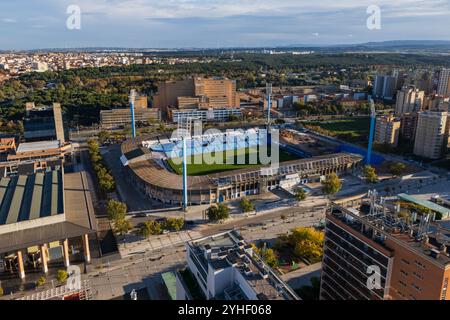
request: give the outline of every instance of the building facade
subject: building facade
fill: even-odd
[[[324,254],[320,296],[322,300],[450,300],[448,285],[450,274],[450,262],[448,244],[450,239],[440,234],[421,231],[423,222],[416,222],[413,217],[413,223],[408,225],[396,217],[385,212],[373,213],[364,212],[359,209],[345,208],[334,204],[326,215]]]
[[[397,147],[400,130],[401,122],[400,120],[391,115],[387,116],[377,117],[375,130],[375,134],[374,138],[377,143],[382,144],[388,144],[392,146]]]
[[[421,111],[424,104],[424,99],[425,95],[424,91],[421,91],[413,86],[408,87],[404,87],[400,90],[397,93],[395,112],[396,115],[401,115],[406,113],[410,113],[417,112]]]
[[[414,148],[414,154],[423,157],[431,159],[439,159],[442,155],[445,147],[447,149],[449,132],[447,117],[447,112],[441,112],[427,111],[425,112],[420,112],[418,115],[417,129],[416,130]]]

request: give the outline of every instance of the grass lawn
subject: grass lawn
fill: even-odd
[[[244,149],[235,150],[234,155],[229,155],[228,159],[233,157],[231,164],[226,164],[227,154],[224,152],[218,156],[222,163],[206,164],[203,158],[203,154],[191,156],[190,161],[188,161],[187,172],[189,176],[198,176],[210,174],[232,170],[255,167],[259,166],[261,164],[258,158],[257,164],[249,164],[250,155],[257,152],[257,148],[248,148]],[[279,161],[282,162],[298,159],[298,157],[289,153],[280,150],[280,157]],[[169,159],[168,162],[172,169],[178,174],[182,175],[182,164],[174,163],[173,159]],[[245,159],[244,164],[237,164],[238,156],[242,157],[245,154]]]
[[[364,117],[362,118],[351,118],[339,120],[334,120],[319,122],[314,122],[308,123],[312,125],[319,126],[324,129],[334,132],[338,135],[350,135],[354,138],[367,138],[369,134],[370,128],[370,117]]]

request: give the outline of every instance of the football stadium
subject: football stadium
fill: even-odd
[[[187,181],[188,205],[210,204],[262,193],[289,185],[318,181],[321,176],[334,172],[340,174],[351,172],[361,163],[362,159],[358,154],[340,153],[306,158],[302,151],[284,141],[271,142],[270,136],[265,129],[254,128],[246,130],[236,130],[193,136],[185,139],[186,147]],[[182,161],[183,155],[183,138],[141,136],[127,141],[121,145],[121,161],[127,177],[142,193],[155,200],[174,205],[182,205],[183,199]]]

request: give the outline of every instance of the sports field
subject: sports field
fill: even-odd
[[[233,164],[227,164],[227,154],[224,152],[219,155],[210,155],[216,159],[222,159],[221,163],[217,163],[210,165],[205,163],[204,159],[204,155],[198,155],[192,156],[188,159],[187,172],[188,176],[198,176],[239,169],[255,167],[259,166],[261,164],[259,160],[257,164],[249,164],[250,155],[257,152],[257,148],[248,148],[244,149],[239,149],[234,151],[234,155],[229,155],[228,159],[232,157],[230,162]],[[280,157],[279,161],[281,162],[298,159],[299,157],[280,150]],[[174,162],[171,158],[168,162],[172,169],[178,174],[182,175],[182,165]],[[238,158],[242,157],[245,154],[245,164],[237,164]]]
[[[313,125],[319,126],[324,129],[334,132],[339,135],[345,134],[350,135],[353,137],[364,137],[368,136],[370,128],[370,117],[360,117],[358,118],[351,118],[339,120],[334,120],[319,122],[315,122],[309,123]]]

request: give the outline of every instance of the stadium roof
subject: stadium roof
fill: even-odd
[[[435,212],[439,212],[440,213],[445,217],[449,216],[450,214],[450,209],[441,206],[437,204],[427,200],[422,200],[412,196],[402,193],[397,196],[402,200],[403,200],[417,204],[427,208]]]
[[[43,173],[38,173],[31,175],[21,175],[1,178],[0,183],[0,225],[10,224],[50,216],[61,214],[64,212],[62,174],[61,170],[54,170]]]

